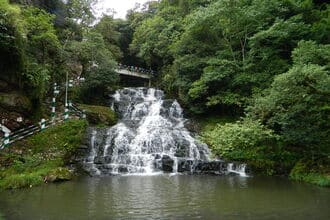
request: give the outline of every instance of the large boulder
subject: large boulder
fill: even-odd
[[[117,123],[117,118],[115,112],[110,109],[110,107],[103,106],[99,106],[91,105],[80,104],[79,106],[80,108],[85,110],[88,122],[93,125],[98,125],[111,126]]]
[[[26,114],[30,113],[32,109],[32,105],[31,102],[28,97],[16,92],[13,92],[9,93],[0,93],[0,107],[16,112],[24,114]]]
[[[73,173],[67,168],[63,167],[59,167],[51,171],[44,177],[44,181],[45,183],[50,182],[58,182],[71,180],[73,177]]]
[[[172,172],[173,170],[174,161],[171,157],[167,155],[163,155],[162,160],[161,158],[162,166],[162,170],[166,172]]]

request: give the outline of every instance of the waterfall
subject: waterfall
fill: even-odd
[[[201,163],[209,161],[209,151],[206,145],[196,140],[184,126],[185,119],[183,118],[182,109],[176,100],[165,100],[163,91],[151,88],[125,88],[117,91],[111,98],[111,108],[117,112],[120,121],[114,126],[106,130],[108,131],[93,134],[90,145],[91,150],[87,162],[93,164],[92,169],[97,169],[96,174],[155,174],[163,172],[169,172],[173,173],[185,171],[193,172],[193,169],[204,169]],[[98,142],[98,147],[96,147],[94,142]]]
[[[94,165],[94,160],[96,156],[97,152],[96,149],[95,142],[97,131],[95,130],[93,130],[90,142],[91,150],[89,155],[85,161],[85,163],[89,169],[90,173],[97,175],[100,175],[100,171],[97,169],[95,163]]]
[[[227,171],[230,173],[234,173],[239,175],[243,177],[247,177],[248,175],[246,173],[246,164],[240,164],[228,163]]]

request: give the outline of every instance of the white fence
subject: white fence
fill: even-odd
[[[0,140],[0,150],[3,149],[11,144],[15,142],[23,139],[41,131],[47,129],[47,128],[65,121],[65,118],[64,113],[63,115],[47,120],[43,119],[36,125],[32,125],[15,131],[11,133],[5,133],[4,137]],[[85,114],[83,110],[80,110],[77,106],[73,105],[71,105],[70,110],[71,115],[75,117],[81,118],[85,118]]]

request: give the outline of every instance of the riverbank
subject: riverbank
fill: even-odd
[[[250,121],[237,122],[239,118],[234,118],[218,116],[210,116],[205,118],[197,118],[196,121],[199,126],[199,132],[201,140],[208,144],[214,156],[219,156],[223,159],[240,162],[247,163],[253,172],[271,176],[276,175],[285,176],[293,180],[301,181],[325,187],[330,187],[330,166],[329,161],[326,157],[322,158],[306,159],[306,157],[298,152],[290,151],[281,143],[278,137],[261,125],[256,122]]]
[[[0,151],[0,189],[13,189],[27,187],[32,187],[43,183],[69,180],[73,178],[74,172],[67,167],[71,162],[70,160],[80,145],[87,126],[87,121],[83,120],[71,120],[61,124],[50,128],[28,138],[11,145],[2,151]]]
[[[79,149],[85,136],[88,125],[103,127],[104,126],[111,126],[115,124],[117,120],[116,115],[109,107],[81,104],[78,106],[84,110],[87,116],[85,120],[70,120],[59,125],[56,125],[32,136],[18,142],[14,143],[0,152],[0,189],[13,189],[36,186],[45,183],[70,180],[78,174],[75,169],[76,165],[74,159],[79,153]]]

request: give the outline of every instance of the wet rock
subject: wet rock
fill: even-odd
[[[214,174],[223,174],[227,169],[227,164],[222,161],[211,161],[209,162],[199,161],[195,167],[194,169],[194,173]]]
[[[174,160],[167,155],[163,155],[162,160],[161,158],[162,166],[162,170],[166,172],[172,172],[173,170]]]
[[[123,166],[119,166],[121,167],[118,167],[118,172],[123,173],[127,173],[128,172],[128,168]]]
[[[94,164],[104,164],[105,162],[105,158],[101,156],[96,156],[94,159]]]
[[[161,159],[158,159],[153,161],[154,170],[161,171],[162,169],[162,163]]]
[[[184,125],[187,129],[187,130],[191,132],[196,133],[200,131],[200,127],[197,122],[196,122],[193,120],[189,120],[185,121]]]
[[[187,157],[189,154],[189,150],[190,142],[181,135],[179,135],[175,137],[176,142],[175,143],[176,149],[175,156],[178,157]]]
[[[108,164],[111,163],[111,156],[105,156],[104,158],[104,162]]]
[[[88,149],[88,146],[83,144],[79,146],[78,149],[82,149],[83,150]]]
[[[162,107],[160,113],[161,116],[168,118],[170,113],[169,110],[173,103],[173,100],[164,100],[162,103]]]
[[[73,175],[68,168],[60,167],[49,172],[44,178],[44,182],[57,182],[71,180],[73,176]]]
[[[178,163],[178,172],[193,172],[194,168],[194,161],[192,160],[188,160],[182,159],[184,160],[179,160]]]

